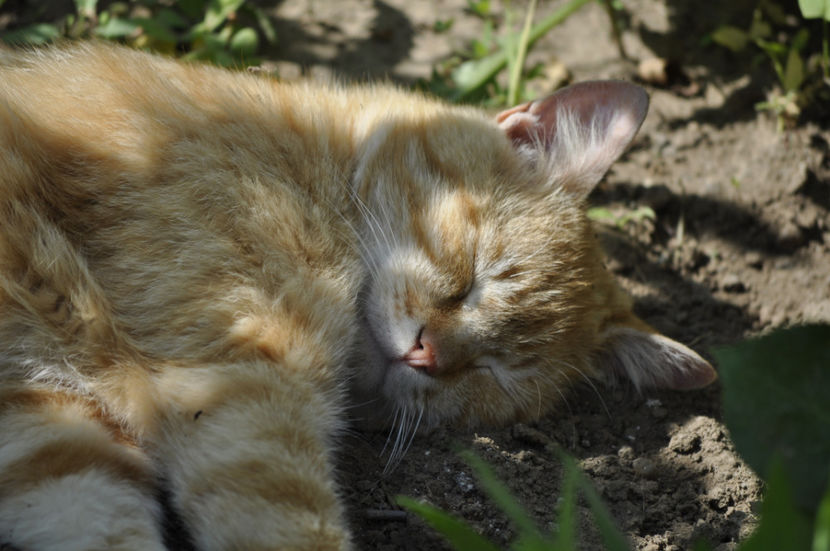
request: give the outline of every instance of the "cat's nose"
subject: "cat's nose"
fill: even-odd
[[[411,367],[415,369],[421,370],[430,375],[435,375],[438,369],[436,354],[434,345],[428,334],[422,328],[417,337],[414,345],[401,359]]]

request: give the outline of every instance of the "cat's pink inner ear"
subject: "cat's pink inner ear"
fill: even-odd
[[[600,368],[609,369],[624,377],[630,379],[637,388],[664,388],[680,390],[690,390],[704,387],[717,379],[717,373],[711,365],[694,351],[682,344],[657,333],[652,333],[629,327],[616,327],[605,332],[601,352],[598,358]]]
[[[596,81],[576,84],[561,90],[546,98],[517,106],[497,114],[496,120],[519,151],[547,157],[561,174],[562,183],[586,194],[601,178],[611,165],[624,151],[636,134],[646,115],[649,101],[646,93],[641,87],[622,81]]]

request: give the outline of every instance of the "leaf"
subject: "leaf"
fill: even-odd
[[[95,18],[97,11],[96,13],[97,0],[75,0],[76,12],[84,17],[89,18]]]
[[[809,40],[810,34],[808,29],[802,27],[796,34],[793,38],[791,44],[791,49],[794,49],[800,52],[804,49],[807,44]]]
[[[745,31],[734,26],[724,25],[712,32],[711,37],[714,42],[729,49],[734,52],[739,52],[745,49],[750,40],[750,35]]]
[[[791,48],[787,57],[782,84],[786,92],[799,90],[804,79],[803,61],[797,49]]]
[[[221,25],[226,21],[230,14],[236,11],[241,7],[245,0],[210,0],[203,22],[204,26],[207,31],[212,31]]]
[[[809,510],[815,510],[827,483],[830,463],[830,358],[830,325],[812,325],[785,330],[715,351],[723,387],[724,417],[737,449],[755,471],[762,474],[770,471],[774,456],[779,457],[791,475],[796,502]]]
[[[98,26],[94,29],[94,33],[98,36],[109,39],[126,37],[134,33],[142,27],[132,20],[114,17],[107,19],[106,23]]]
[[[602,207],[593,207],[588,209],[586,214],[591,220],[598,221],[612,221],[616,219],[616,217],[609,209]]]
[[[256,31],[248,26],[235,32],[231,38],[229,43],[229,47],[231,51],[239,55],[246,57],[253,56],[256,52],[259,44],[259,40]]]
[[[468,524],[435,507],[404,496],[398,496],[396,500],[397,504],[418,515],[434,529],[443,535],[451,544],[454,548],[460,551],[466,550],[499,551],[496,546],[471,528]]]
[[[827,21],[830,21],[830,0],[799,0],[799,7],[804,18],[808,19],[819,18],[823,18]]]
[[[245,6],[254,16],[260,29],[265,37],[266,41],[270,44],[276,43],[277,39],[277,34],[268,16],[262,9],[257,6],[245,4]]]
[[[480,0],[476,1],[472,0],[467,0],[467,6],[469,11],[478,16],[483,18],[488,16],[490,13],[490,0]]]
[[[27,44],[34,45],[43,44],[51,41],[60,36],[60,30],[54,25],[43,23],[31,25],[5,33],[0,34],[0,40],[8,44]]]
[[[163,43],[174,44],[177,42],[177,36],[159,17],[154,18],[134,18],[131,21],[142,28],[144,33],[154,41]]]
[[[766,491],[762,507],[760,524],[752,536],[741,545],[740,551],[808,551],[810,547],[810,525],[808,520],[797,508],[793,500],[792,489],[783,465],[776,460],[772,464],[767,476]]]

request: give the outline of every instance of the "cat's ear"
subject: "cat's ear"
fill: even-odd
[[[624,325],[614,325],[602,334],[602,344],[596,359],[601,369],[631,380],[637,389],[648,388],[664,388],[680,390],[689,390],[704,387],[717,379],[717,373],[707,361],[688,347],[665,336],[647,329]]]
[[[599,181],[614,161],[620,156],[636,134],[647,112],[649,100],[647,93],[640,87],[623,81],[596,81],[576,84],[561,90],[546,98],[516,106],[497,115],[496,120],[521,154],[534,160],[546,162],[555,183],[581,196],[586,196]]]

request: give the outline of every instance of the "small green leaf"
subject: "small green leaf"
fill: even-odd
[[[436,20],[433,25],[433,31],[437,33],[443,33],[449,31],[452,27],[454,23],[454,18],[450,18],[445,20]]]
[[[786,45],[774,41],[770,41],[759,39],[757,39],[755,43],[769,55],[774,58],[777,56],[783,56],[788,54],[788,49]]]
[[[819,18],[823,18],[827,21],[830,21],[830,0],[799,0],[799,7],[804,18],[808,19]]]
[[[225,22],[230,14],[236,11],[241,7],[245,0],[211,0],[206,11],[203,23],[204,23],[206,30],[210,31],[214,30]]]
[[[97,0],[75,0],[76,12],[84,17],[89,18],[95,17],[96,13]]]
[[[810,34],[808,29],[802,27],[796,34],[793,38],[791,44],[791,49],[794,49],[800,52],[804,49],[807,44],[809,40]]]
[[[8,44],[14,44],[18,45],[23,44],[37,45],[49,42],[60,36],[60,30],[54,25],[43,23],[31,25],[5,33],[0,34],[0,40]]]
[[[591,220],[598,221],[608,221],[615,220],[615,216],[609,209],[602,207],[592,207],[587,210],[587,215]]]
[[[490,0],[467,0],[467,6],[469,11],[478,16],[483,18],[487,17],[490,13]]]
[[[177,43],[177,36],[163,21],[158,18],[134,18],[131,21],[142,28],[144,33],[154,41],[159,42],[173,44]]]
[[[739,52],[745,49],[750,40],[750,35],[742,29],[733,26],[725,25],[718,28],[711,33],[711,37],[714,42],[729,49],[734,52]]]
[[[256,31],[251,28],[248,27],[237,30],[230,39],[229,47],[231,51],[239,55],[246,57],[254,55],[256,52],[259,44],[259,40]]]
[[[122,38],[130,35],[140,29],[140,25],[132,20],[113,17],[107,20],[105,24],[99,26],[94,29],[94,33],[98,36],[109,39],[118,38]]]
[[[270,44],[276,43],[277,39],[277,34],[272,24],[270,19],[264,11],[257,6],[247,4],[243,6],[253,14],[262,33],[265,37],[266,41]]]
[[[456,550],[463,551],[477,550],[484,551],[498,551],[498,547],[473,530],[468,524],[435,507],[404,496],[398,496],[396,500],[397,504],[418,515],[434,529],[443,535]]]
[[[799,90],[804,79],[803,61],[799,53],[795,48],[791,48],[788,55],[784,71],[784,76],[782,84],[786,92]]]

